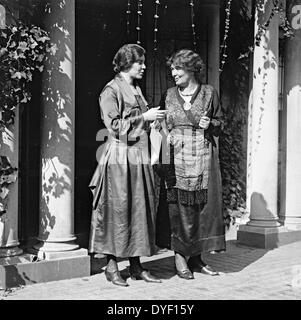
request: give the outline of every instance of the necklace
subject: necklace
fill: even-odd
[[[181,95],[184,96],[193,96],[194,93],[190,94],[184,94],[180,92]]]
[[[181,92],[180,91],[180,95],[184,97],[190,97],[194,95],[194,93],[189,94],[185,94]]]
[[[192,106],[191,102],[187,101],[185,101],[183,105],[184,110],[186,111],[190,110]],[[179,90],[179,94],[183,97],[189,97],[193,96],[194,93],[190,94],[182,94],[180,90],[181,89],[177,89]]]
[[[193,96],[196,90],[196,88],[194,89],[192,93],[188,94],[183,94],[180,89],[181,88],[178,89],[181,96]]]

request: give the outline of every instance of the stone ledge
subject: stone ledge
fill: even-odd
[[[48,251],[37,250],[33,248],[27,248],[26,250],[27,252],[37,256],[39,260],[51,260],[55,259],[72,258],[86,256],[88,255],[88,250],[83,248],[75,250],[67,251],[62,251],[58,252],[54,251],[46,252]]]
[[[294,242],[301,241],[301,230],[291,230],[283,226],[279,227],[273,227],[269,228],[265,227],[257,227],[246,225],[240,225],[237,234],[237,242],[244,245],[254,247],[267,249],[271,249]]]
[[[90,256],[81,256],[48,260],[39,260],[35,259],[36,256],[29,254],[22,254],[24,255],[0,259],[0,288],[4,289],[9,288],[45,282],[90,276]]]

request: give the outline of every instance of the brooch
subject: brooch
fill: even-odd
[[[184,110],[186,111],[190,110],[192,106],[190,102],[185,102],[183,106]]]

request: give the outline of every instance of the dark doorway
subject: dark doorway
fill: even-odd
[[[91,178],[96,166],[96,150],[102,142],[96,140],[97,133],[103,126],[100,117],[98,105],[98,96],[104,85],[114,77],[112,62],[113,56],[120,46],[126,43],[135,43],[137,39],[137,0],[131,0],[131,14],[127,16],[128,0],[76,0],[76,84],[75,151],[75,234],[81,247],[87,248],[90,225],[92,195],[88,187]],[[140,38],[141,44],[146,50],[146,58],[147,70],[146,75],[140,84],[147,100],[150,105],[157,105],[163,92],[173,84],[166,66],[166,58],[177,49],[184,48],[194,48],[192,31],[191,8],[188,0],[160,0],[157,40],[157,50],[154,50],[154,25],[155,1],[143,1]],[[33,98],[30,104],[21,114],[21,143],[22,147],[19,166],[20,170],[21,198],[20,217],[20,240],[35,239],[39,231],[39,185],[40,147],[40,82],[38,78],[33,85]],[[202,7],[202,1],[195,1],[195,14],[196,48],[207,65],[208,37],[207,26],[210,21],[206,17],[206,13]],[[43,15],[38,12],[36,17],[30,17],[39,24]],[[129,30],[127,30],[127,19],[129,19]]]
[[[131,1],[131,14],[127,16],[128,0],[77,0],[76,5],[76,125],[75,194],[75,230],[80,246],[87,247],[90,224],[92,195],[89,189],[88,185],[96,166],[96,152],[101,142],[96,140],[96,133],[103,127],[98,107],[98,96],[104,85],[114,77],[112,62],[113,57],[116,52],[123,44],[137,41],[137,1]],[[147,69],[146,76],[140,84],[147,100],[150,105],[157,105],[163,92],[173,84],[166,67],[166,58],[173,52],[181,48],[193,48],[193,38],[191,26],[191,9],[188,1],[182,0],[174,0],[170,1],[162,1],[159,9],[158,32],[158,39],[157,50],[154,50],[154,25],[155,1],[143,1],[140,36],[141,44],[146,50],[146,61]],[[204,14],[200,6],[200,2],[195,3],[195,21],[197,37],[197,51],[201,53],[205,63],[207,58],[207,34],[206,19],[200,19]],[[127,29],[127,21],[129,21],[129,29]]]

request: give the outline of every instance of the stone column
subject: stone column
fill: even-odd
[[[7,197],[4,201],[6,202],[6,213],[0,217],[0,257],[6,257],[18,255],[22,254],[23,251],[18,247],[19,243],[18,236],[18,208],[19,204],[18,197],[19,196],[18,189],[18,179],[17,181],[12,183],[8,186],[9,192]],[[17,108],[15,112],[15,120],[14,124],[4,131],[0,133],[0,156],[7,156],[12,166],[18,168],[19,156],[19,109]]]
[[[277,201],[278,149],[278,38],[279,18],[276,13],[271,20],[268,28],[261,38],[260,45],[255,47],[253,61],[253,96],[252,113],[248,118],[253,122],[248,126],[252,128],[251,133],[251,145],[249,149],[251,160],[251,166],[248,171],[250,203],[250,220],[246,226],[240,226],[238,233],[238,240],[243,243],[263,247],[273,246],[272,242],[276,239],[274,234],[271,238],[271,233],[275,232],[277,235],[277,227],[280,225],[278,221]],[[266,0],[261,8],[256,8],[255,25],[255,35],[259,26],[265,23],[271,14],[273,3]]]
[[[51,0],[47,6],[46,15],[43,21],[45,27],[50,33],[51,41],[57,46],[55,55],[50,56],[43,73],[42,88],[43,101],[41,107],[41,151],[40,184],[40,223],[38,240],[41,241],[33,247],[38,250],[38,255],[46,259],[58,256],[52,252],[63,252],[63,256],[67,256],[66,252],[76,250],[79,246],[75,243],[74,228],[74,171],[75,101],[75,76],[74,72],[75,60],[75,0],[70,0],[63,2]]]
[[[23,251],[18,247],[19,243],[18,234],[18,207],[19,203],[18,198],[18,180],[8,186],[9,192],[7,197],[4,201],[6,204],[6,213],[0,217],[0,257],[7,257],[22,254]],[[6,130],[0,133],[0,156],[7,156],[12,166],[18,168],[19,156],[19,109],[17,108],[15,112],[15,123]],[[6,11],[4,6],[0,5],[0,29],[4,29],[7,22]]]
[[[245,212],[248,217],[250,216],[251,206],[251,199],[252,187],[251,189],[252,181],[252,174],[251,170],[252,166],[252,120],[253,112],[252,114],[253,106],[253,92],[251,88],[251,91],[249,95],[248,106],[248,117],[247,136],[248,134],[247,143],[247,168],[246,172],[247,176],[246,183],[246,212]]]
[[[281,197],[281,203],[280,220],[288,229],[301,230],[301,198],[300,194],[301,186],[301,141],[300,137],[301,125],[301,62],[300,58],[301,46],[301,0],[292,0],[287,2],[287,17],[293,29],[295,36],[286,40],[284,62],[285,69],[284,74],[284,106],[286,118],[286,137],[283,138],[286,140],[286,169],[284,181],[284,196]]]

